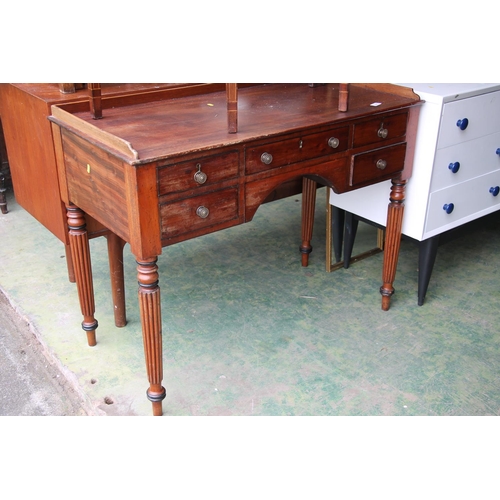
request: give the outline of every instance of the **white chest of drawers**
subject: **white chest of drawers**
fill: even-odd
[[[411,87],[425,102],[421,108],[414,159],[413,174],[407,185],[402,233],[422,243],[420,248],[419,305],[423,302],[436,253],[438,236],[444,232],[500,209],[500,84],[438,84],[406,83],[401,85]],[[340,195],[331,192],[330,204],[348,212],[385,227],[387,203],[380,202],[382,192],[389,189],[388,182],[383,183]]]

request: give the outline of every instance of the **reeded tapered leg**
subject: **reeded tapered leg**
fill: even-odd
[[[388,209],[384,255],[383,270],[383,284],[380,289],[382,296],[382,310],[387,311],[390,306],[390,299],[394,292],[393,283],[395,278],[400,247],[402,231],[402,224],[404,208],[404,200],[406,180],[397,179],[392,181],[392,184]]]
[[[157,258],[141,262],[137,261],[137,267],[139,288],[138,293],[147,372],[150,385],[146,395],[153,405],[153,414],[156,416],[162,416],[162,402],[166,395],[166,391],[162,385],[163,370],[162,355],[162,333],[161,310],[158,268],[156,264]]]
[[[125,294],[124,272],[123,265],[123,249],[126,242],[122,239],[110,231],[106,236],[107,240],[110,271],[115,323],[116,327],[124,327],[127,323],[126,317]]]
[[[310,179],[303,177],[302,200],[302,244],[299,249],[302,254],[302,266],[307,268],[309,255],[312,250],[311,242],[313,230],[315,209],[316,193],[317,183]]]
[[[84,317],[82,324],[82,328],[87,334],[88,346],[96,346],[96,340],[95,331],[98,325],[97,321],[94,317],[95,309],[93,285],[89,243],[84,212],[77,207],[72,205],[67,208],[70,247],[81,310]]]

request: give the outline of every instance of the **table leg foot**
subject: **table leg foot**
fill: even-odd
[[[387,311],[389,310],[390,306],[390,299],[394,292],[394,290],[392,287],[388,288],[384,288],[384,286],[383,285],[380,289],[380,293],[382,294],[382,310]]]
[[[96,345],[96,335],[95,331],[98,326],[98,322],[96,320],[89,322],[83,321],[82,324],[82,329],[86,332],[88,345],[92,347]]]

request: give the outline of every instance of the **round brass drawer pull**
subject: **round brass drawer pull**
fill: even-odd
[[[388,130],[384,128],[381,127],[378,131],[377,134],[379,137],[384,139],[387,138],[388,134]]]
[[[273,157],[270,153],[264,152],[261,156],[261,160],[263,164],[269,165],[273,161]]]
[[[199,163],[195,166],[199,169],[198,170],[194,175],[194,181],[201,185],[205,183],[207,179],[207,175],[203,172],[201,170],[201,164]]]
[[[387,162],[385,160],[379,159],[376,164],[376,167],[381,170],[385,169],[387,166]]]
[[[201,206],[197,208],[196,213],[200,218],[204,219],[208,217],[209,215],[209,209],[203,206]]]
[[[332,137],[328,139],[328,144],[331,148],[335,148],[334,149],[338,147],[340,142],[338,138]]]

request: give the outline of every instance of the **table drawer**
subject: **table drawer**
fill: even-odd
[[[158,168],[158,182],[159,196],[172,193],[185,191],[200,186],[204,186],[231,179],[237,177],[239,172],[239,155],[238,151],[232,151],[227,153],[202,157],[179,163]]]
[[[380,116],[374,119],[355,125],[354,130],[353,147],[358,147],[366,145],[380,143],[386,140],[389,140],[404,136],[406,132],[408,113],[404,112],[396,115],[388,116]]]
[[[246,173],[251,174],[302,161],[339,152],[344,151],[348,148],[349,128],[350,127],[346,126],[319,133],[311,134],[287,140],[275,142],[271,142],[246,149]]]
[[[184,233],[188,233],[199,229],[227,222],[238,218],[238,206],[239,188],[235,187],[217,191],[202,195],[189,198],[166,204],[160,205],[161,226],[162,238],[171,238]]]
[[[403,171],[406,149],[406,143],[401,143],[396,145],[374,150],[364,153],[353,155],[351,163],[350,180],[350,186],[362,185],[377,179],[383,180],[390,176],[392,176],[399,171]]]
[[[497,91],[470,98],[448,103],[444,105],[437,147],[442,148],[462,142],[469,141],[473,139],[500,131],[500,91]],[[463,121],[467,119],[467,124]]]
[[[496,209],[500,208],[500,170],[489,173],[462,183],[435,192],[430,195],[425,231],[429,232],[443,226],[448,226],[453,223],[453,227],[460,225],[462,219],[472,220],[476,217],[471,217],[473,214],[497,207]]]
[[[500,155],[496,153],[500,146],[500,132],[438,150],[435,157],[431,185],[431,192],[457,184],[490,172],[500,168]]]

